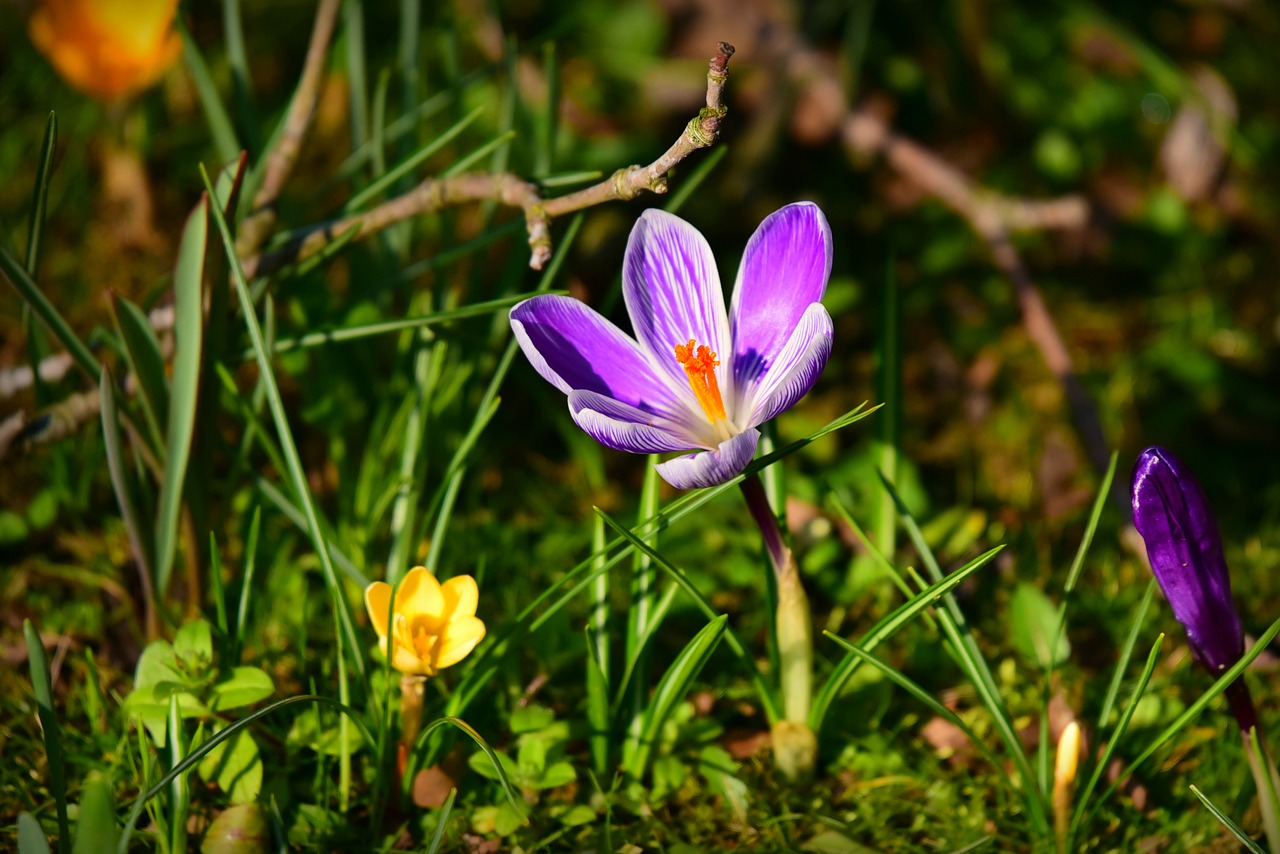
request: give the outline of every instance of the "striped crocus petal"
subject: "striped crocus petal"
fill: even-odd
[[[785,206],[767,217],[759,226],[747,244],[736,280],[729,315],[733,347],[733,381],[740,389],[761,384],[788,347],[812,306],[818,303],[825,292],[832,265],[833,248],[830,227],[821,210],[809,201]]]
[[[679,489],[688,489],[714,486],[727,482],[740,474],[753,458],[760,434],[758,430],[751,428],[725,441],[715,450],[710,450],[679,457],[657,465],[655,470],[672,486]]]
[[[676,216],[652,209],[644,212],[631,232],[624,259],[623,274],[623,296],[638,342],[671,388],[680,390],[688,408],[695,413],[701,410],[689,389],[688,378],[676,356],[675,347],[693,341],[717,354],[721,364],[716,370],[720,388],[728,392],[732,378],[728,369],[731,339],[720,280],[709,245],[698,229]]]
[[[566,395],[574,391],[589,391],[666,419],[682,423],[688,416],[682,391],[671,389],[664,376],[654,370],[636,342],[596,311],[580,301],[563,295],[539,295],[517,304],[510,313],[510,322],[518,342],[534,369]]]
[[[572,391],[568,397],[569,409],[576,424],[596,440],[613,449],[633,453],[657,453],[688,450],[699,445],[699,441],[691,436],[677,423],[591,391]]]

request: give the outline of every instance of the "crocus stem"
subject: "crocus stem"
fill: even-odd
[[[409,760],[421,729],[422,715],[425,693],[426,676],[414,674],[404,674],[401,679],[401,703],[400,708],[401,724],[397,755],[397,772],[402,779],[408,768]]]
[[[1270,752],[1257,725],[1256,711],[1243,679],[1238,679],[1225,690],[1231,708],[1240,726],[1244,749],[1258,791],[1259,805],[1267,837],[1269,850],[1274,854],[1280,854],[1280,807],[1277,803],[1276,793],[1280,786],[1280,778]]]
[[[786,543],[776,515],[769,502],[762,484],[758,476],[752,474],[742,481],[740,486],[750,513],[761,531],[765,546],[776,574],[780,578],[788,563],[794,563]]]
[[[813,647],[810,609],[796,562],[758,477],[750,475],[741,485],[747,505],[760,530],[775,573],[777,588],[776,637],[779,659],[779,687],[782,695],[783,719],[774,723],[772,733],[775,761],[781,773],[792,780],[805,778],[812,773],[817,754],[817,739],[808,722],[812,696],[813,670]]]

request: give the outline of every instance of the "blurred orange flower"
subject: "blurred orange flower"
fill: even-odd
[[[182,51],[182,39],[171,27],[179,0],[38,0],[29,22],[29,32],[33,43],[48,59],[64,79],[87,94],[103,100],[117,99],[140,91],[155,83]]]

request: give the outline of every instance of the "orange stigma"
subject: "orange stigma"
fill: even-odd
[[[690,338],[687,343],[675,345],[676,360],[684,369],[688,377],[691,388],[711,424],[726,420],[727,416],[716,376],[715,369],[720,363],[716,358],[717,354],[706,346],[698,346],[695,339]]]

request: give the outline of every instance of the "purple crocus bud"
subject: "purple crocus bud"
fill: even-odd
[[[1152,569],[1179,622],[1185,627],[1194,654],[1211,672],[1218,673],[1240,660],[1244,650],[1243,628],[1231,598],[1230,582],[1219,530],[1201,487],[1179,459],[1163,447],[1153,446],[1141,452],[1134,469],[1131,488],[1134,524],[1145,541]]]

